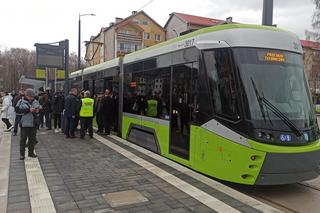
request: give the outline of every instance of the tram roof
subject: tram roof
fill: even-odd
[[[111,60],[92,66],[88,67],[83,69],[83,75],[85,75],[96,72],[119,66],[119,58],[116,58]],[[70,78],[73,78],[78,77],[82,75],[82,70],[78,70],[74,72],[73,72],[70,74]]]
[[[241,24],[224,24],[200,29],[194,32],[178,37],[172,39],[150,47],[125,55],[123,62],[124,64],[133,62],[163,54],[195,46],[199,49],[207,49],[227,47],[257,47],[274,49],[278,49],[302,53],[302,49],[299,38],[295,34],[279,28],[261,25]]]

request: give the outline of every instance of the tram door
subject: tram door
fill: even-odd
[[[170,131],[170,153],[189,160],[190,140],[190,125],[192,121],[192,107],[193,103],[192,90],[193,83],[192,76],[192,64],[186,64],[173,67],[171,92],[172,96],[171,100]]]

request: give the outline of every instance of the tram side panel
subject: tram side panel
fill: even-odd
[[[212,105],[209,96],[209,90],[207,86],[207,76],[204,69],[204,65],[200,60],[200,51],[190,50],[185,50],[171,54],[171,62],[170,66],[148,70],[144,68],[144,63],[127,65],[124,65],[124,82],[123,105],[122,128],[122,137],[130,141],[210,176],[225,180],[241,183],[250,184],[254,184],[259,172],[264,159],[265,153],[253,150],[247,147],[238,144],[200,126],[210,120],[213,115]],[[152,96],[156,96],[157,103],[161,106],[156,116],[148,114],[148,101],[152,100]],[[161,86],[164,91],[158,92],[157,88]],[[190,62],[185,60],[188,52]],[[163,84],[156,84],[162,80]],[[190,51],[194,55],[190,56]]]

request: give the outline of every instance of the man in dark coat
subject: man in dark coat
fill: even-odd
[[[107,89],[105,92],[105,96],[102,100],[102,109],[104,117],[104,120],[105,134],[108,135],[110,134],[110,131],[112,124],[114,116],[114,104],[110,90]]]
[[[54,125],[55,133],[59,132],[59,130],[61,127],[61,114],[64,108],[64,98],[61,93],[62,92],[56,92],[53,97],[52,100],[52,105],[51,103],[52,108],[52,112],[54,121]]]
[[[74,120],[79,111],[79,105],[80,107],[79,101],[77,97],[77,94],[78,92],[76,88],[71,88],[71,89],[68,96],[66,97],[65,102],[65,110],[64,115],[66,123],[65,130],[66,139],[67,138],[75,138],[74,132],[75,124],[74,125],[75,120]]]
[[[103,114],[102,101],[103,97],[103,93],[102,93],[100,94],[99,94],[95,101],[95,107],[96,105],[95,110],[96,120],[98,128],[97,133],[103,133],[104,126],[103,119],[104,115]]]
[[[44,92],[39,98],[39,101],[42,107],[42,110],[45,117],[47,130],[51,130],[51,115],[50,117],[51,109],[51,105],[49,97],[47,93],[48,92]]]

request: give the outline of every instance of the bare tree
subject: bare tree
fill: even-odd
[[[306,33],[307,40],[309,40],[320,41],[320,0],[311,0],[314,2],[315,6],[315,11],[313,15],[312,20],[311,27],[312,25],[312,31],[306,30],[305,35]]]
[[[309,83],[310,87],[311,86],[313,97],[316,97],[317,94],[319,94],[319,85],[320,57],[320,47],[317,43],[313,43],[312,47],[308,48],[304,48],[304,59],[305,69],[308,77]],[[314,13],[312,17],[312,22],[311,24],[312,30],[306,30],[305,35],[306,33],[306,38],[307,40],[311,40],[316,42],[320,42],[320,0],[312,0],[315,5],[315,9]]]
[[[20,48],[11,48],[10,50],[6,50],[0,53],[1,75],[3,79],[2,85],[3,83],[3,89],[8,91],[13,90],[17,90],[19,87],[19,79],[21,75],[30,75],[34,76],[35,64],[35,55],[34,51],[30,51],[26,49]]]
[[[72,52],[69,56],[69,72],[72,72],[77,70],[77,65],[78,57],[76,53],[74,52]],[[84,61],[81,61],[81,67],[84,67],[85,65]]]

